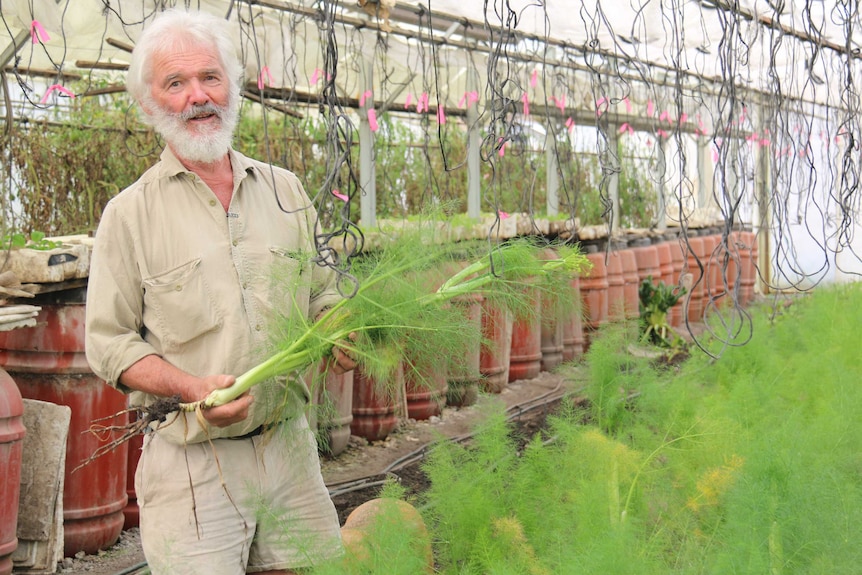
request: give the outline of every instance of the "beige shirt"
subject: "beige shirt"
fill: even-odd
[[[86,354],[93,371],[111,385],[131,394],[131,405],[147,405],[156,398],[124,387],[117,382],[122,372],[147,355],[156,354],[181,369],[200,377],[213,374],[239,375],[268,356],[271,350],[272,321],[280,316],[300,312],[310,319],[339,299],[331,270],[308,261],[315,253],[313,232],[317,215],[297,178],[291,172],[230,152],[235,187],[228,213],[199,177],[185,168],[168,148],[157,163],[136,182],[109,202],[101,219],[93,251],[87,297]],[[283,383],[272,382],[256,387],[250,415],[245,421],[225,428],[209,428],[211,438],[241,435],[272,419],[275,407],[284,400]],[[193,414],[184,421],[170,417],[159,429],[175,441],[203,441],[206,437]],[[294,396],[309,395],[301,382]]]

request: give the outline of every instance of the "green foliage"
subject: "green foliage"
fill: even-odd
[[[82,233],[94,230],[105,204],[120,190],[133,182],[155,161],[160,148],[151,132],[128,124],[125,109],[128,102],[122,98],[75,98],[67,116],[57,118],[58,122],[38,121],[15,125],[6,138],[0,138],[0,153],[10,160],[0,185],[3,201],[5,231],[14,230],[26,234],[40,229],[50,235]]]
[[[676,342],[667,337],[671,328],[668,321],[668,312],[686,293],[685,288],[679,288],[665,284],[660,281],[654,284],[652,276],[648,276],[641,283],[639,287],[639,306],[642,340],[663,347],[672,347]]]
[[[5,250],[25,248],[43,251],[50,250],[63,245],[59,242],[47,239],[44,232],[33,231],[29,236],[19,232],[5,235],[0,239],[0,248]]]
[[[548,434],[532,438],[519,455],[500,402],[480,404],[488,413],[470,444],[441,443],[433,449],[425,469],[433,482],[420,507],[433,536],[438,572],[446,574],[704,574],[856,574],[862,554],[856,533],[862,517],[862,429],[856,424],[862,403],[855,334],[862,319],[862,287],[855,284],[822,289],[784,309],[777,320],[755,308],[755,336],[747,346],[729,349],[718,361],[695,355],[674,375],[653,370],[646,359],[632,358],[627,350],[637,338],[630,325],[602,332],[587,353],[591,380],[586,411],[571,408],[553,417]]]

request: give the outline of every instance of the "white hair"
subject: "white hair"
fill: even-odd
[[[153,55],[161,51],[178,51],[204,46],[215,49],[230,85],[231,92],[238,92],[242,78],[243,70],[226,20],[205,12],[191,12],[179,9],[171,9],[163,12],[156,17],[149,26],[145,27],[133,51],[127,75],[126,88],[136,101],[142,102],[151,94],[152,67]]]

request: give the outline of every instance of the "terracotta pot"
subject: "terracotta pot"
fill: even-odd
[[[541,298],[537,288],[526,288],[524,296],[526,301],[531,305],[532,311],[525,316],[515,318],[513,322],[508,381],[512,382],[525,379],[532,379],[538,376],[541,371],[542,352],[541,347]]]
[[[583,320],[582,315],[583,311],[581,303],[580,286],[580,278],[574,277],[570,282],[572,297],[576,302],[568,317],[563,320],[563,360],[567,362],[578,359],[583,354],[584,350]]]
[[[377,380],[367,375],[359,368],[353,370],[352,409],[352,420],[350,424],[350,430],[352,434],[366,439],[370,441],[378,441],[386,438],[398,425],[404,386],[403,367],[399,365],[391,380],[385,382]]]
[[[482,304],[482,331],[485,342],[480,351],[480,371],[482,378],[480,385],[482,390],[491,393],[500,393],[508,383],[510,363],[513,325],[514,321],[511,313],[503,307],[494,304],[489,300],[484,300]]]

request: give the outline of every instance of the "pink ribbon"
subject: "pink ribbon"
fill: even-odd
[[[623,133],[627,132],[630,134],[634,134],[634,129],[626,122],[620,126],[620,127],[618,131],[619,134],[623,134]]]
[[[267,80],[270,87],[272,84],[272,77],[268,66],[263,66],[259,75],[258,82],[258,89],[262,91],[266,84],[267,86]]]
[[[630,101],[628,97],[625,97],[623,100],[627,113],[631,114],[632,110],[632,106]]]
[[[504,220],[509,218],[510,216],[510,214],[504,211],[500,210],[498,210],[498,215],[501,220]]]
[[[52,92],[56,91],[61,93],[73,99],[75,96],[73,92],[63,86],[58,84],[54,84],[49,87],[40,102],[42,104],[46,103],[50,96]]]
[[[499,144],[498,155],[501,157],[503,157],[505,153],[505,149],[506,145],[509,142],[505,142],[504,143],[503,138],[499,138],[498,143]]]
[[[529,98],[527,93],[526,92],[522,95],[523,109],[523,115],[525,116],[529,116],[530,112],[529,105]]]
[[[608,101],[606,97],[603,97],[596,101],[596,112],[598,118],[606,111]]]
[[[437,111],[437,121],[439,125],[442,125],[446,123],[445,111],[443,106],[438,106]]]
[[[537,86],[538,78],[538,70],[534,69],[532,72],[530,80],[530,85],[533,89]]]
[[[565,93],[562,97],[558,98],[554,95],[552,98],[559,110],[560,110],[561,114],[565,111],[566,100]]]
[[[474,91],[470,91],[464,93],[464,94],[459,101],[458,107],[465,107],[467,108],[474,103],[478,102],[479,98],[478,92]]]
[[[50,37],[44,28],[38,20],[32,20],[30,27],[31,38],[33,45],[40,42],[46,42],[50,40]]]
[[[377,120],[376,111],[374,108],[368,110],[367,114],[370,128],[372,132],[377,132],[379,128],[379,125]]]
[[[310,84],[313,85],[317,84],[318,81],[320,76],[320,69],[316,68],[315,69],[310,80]]]
[[[568,117],[565,123],[565,125],[569,131],[570,132],[572,132],[574,128],[575,124],[574,120],[570,117]]]
[[[359,101],[359,105],[360,107],[364,107],[367,99],[372,97],[373,94],[371,90],[367,90],[360,96]]]
[[[333,196],[345,202],[349,201],[349,200],[348,196],[342,193],[340,193],[338,189],[333,189],[331,192]]]
[[[647,115],[648,117],[652,117],[655,113],[655,109],[654,104],[652,100],[648,100],[647,105]]]
[[[412,93],[408,93],[405,101],[404,108],[406,111],[411,106],[413,97]]]
[[[427,93],[423,92],[420,96],[417,105],[417,113],[420,113],[429,111],[429,97]]]

